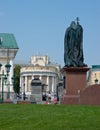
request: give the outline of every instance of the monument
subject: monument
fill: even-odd
[[[61,70],[62,73],[65,78],[63,79],[65,79],[64,84],[65,82],[66,94],[64,96],[62,101],[60,102],[63,104],[78,104],[79,102],[79,95],[82,90],[86,87],[86,76],[87,72],[89,69],[85,63],[84,63],[83,46],[83,29],[79,22],[79,18],[77,18],[76,21],[72,21],[70,25],[66,30],[64,40],[64,61],[65,65]]]
[[[38,103],[36,104],[40,103],[38,104],[42,103],[42,84],[39,78],[37,77],[35,77],[31,82],[31,94],[30,101],[33,103]]]

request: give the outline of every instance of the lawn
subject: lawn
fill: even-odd
[[[70,106],[64,105],[41,105],[31,104],[27,105],[23,104],[0,104],[0,130],[95,130],[100,129],[100,106],[74,106],[68,105]]]

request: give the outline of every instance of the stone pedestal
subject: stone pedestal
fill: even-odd
[[[34,78],[31,82],[31,95],[30,100],[31,102],[40,103],[42,102],[42,84],[39,78]]]
[[[87,84],[86,80],[87,72],[89,69],[88,67],[69,67],[71,68],[67,67],[63,67],[61,71],[63,75],[64,77],[65,75],[65,83],[66,93],[63,98],[61,102],[63,104],[77,104],[79,103],[79,99],[80,91],[81,91],[85,88]]]

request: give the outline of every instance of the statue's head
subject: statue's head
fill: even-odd
[[[76,29],[76,25],[77,26],[75,22],[76,21],[72,21],[70,26],[74,29]]]

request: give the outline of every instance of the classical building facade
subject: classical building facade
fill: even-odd
[[[0,73],[0,96],[5,99],[6,98],[6,94],[7,94],[9,90],[9,94],[11,92],[13,92],[13,85],[12,81],[13,73],[13,61],[16,55],[18,50],[18,46],[15,38],[13,34],[5,33],[0,33],[0,66],[1,64]],[[8,76],[7,74],[5,66],[6,65],[8,64],[11,65],[10,70]],[[4,82],[4,76],[5,74],[7,78],[7,82]],[[3,96],[5,97],[2,97]]]
[[[88,79],[88,85],[99,84],[100,84],[100,65],[92,65],[92,67],[89,72]]]
[[[56,93],[57,87],[58,81],[59,83],[60,75],[60,65],[51,63],[48,56],[44,56],[36,55],[34,56],[32,56],[30,62],[30,64],[24,65],[21,66],[20,75],[20,85],[22,93],[26,92],[24,93],[27,95],[31,95],[31,84],[32,78],[33,80],[36,76],[37,77],[41,80],[43,87],[44,90],[42,91],[45,91],[47,93]]]

